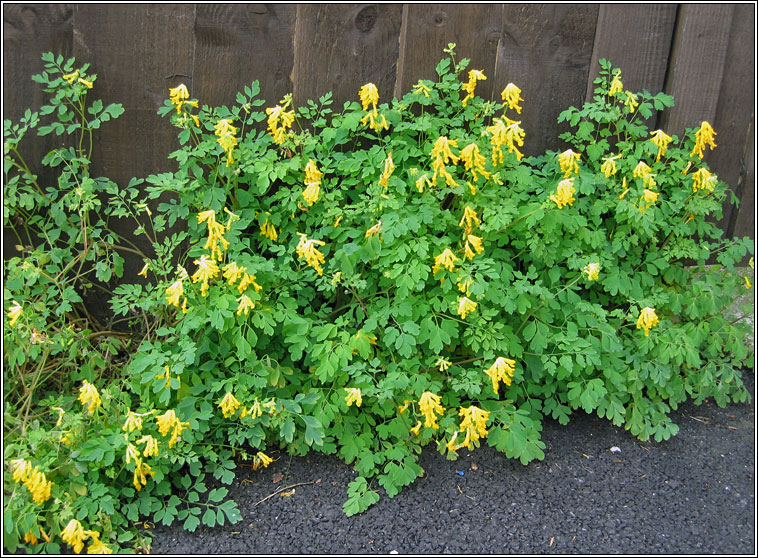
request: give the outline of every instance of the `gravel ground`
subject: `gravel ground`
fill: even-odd
[[[263,471],[239,470],[229,494],[237,501],[243,520],[236,524],[188,533],[177,524],[169,528],[158,526],[152,529],[154,554],[675,554],[755,554],[755,431],[754,374],[747,372],[745,381],[754,399],[748,404],[732,404],[722,409],[709,400],[702,405],[683,404],[672,416],[681,430],[666,442],[642,442],[604,419],[578,412],[566,427],[546,419],[542,439],[546,444],[545,459],[525,466],[485,446],[456,460],[451,462],[427,447],[419,460],[426,473],[392,500],[383,494],[379,502],[364,513],[347,518],[342,511],[348,484],[357,474],[337,458],[315,454],[302,458],[273,453],[279,459]],[[288,498],[278,494],[265,500],[277,490],[301,483]]]

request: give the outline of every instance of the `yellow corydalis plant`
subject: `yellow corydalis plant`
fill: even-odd
[[[381,231],[382,227],[382,222],[380,219],[377,223],[368,229],[367,230],[365,234],[365,238],[369,238],[369,237],[378,235]]]
[[[462,101],[462,106],[466,108],[468,100],[474,98],[474,93],[476,85],[478,81],[482,81],[487,79],[483,71],[479,70],[470,70],[468,73],[468,82],[462,84],[461,88],[468,93],[467,94]]]
[[[93,86],[93,82],[82,77],[79,75],[80,70],[76,69],[73,73],[63,75],[62,79],[66,80],[69,84],[73,84],[75,80],[82,84],[91,89]]]
[[[231,120],[227,119],[220,119],[214,127],[215,135],[218,136],[217,142],[225,152],[227,156],[226,167],[229,167],[233,161],[233,149],[237,144],[237,140],[235,136],[238,132],[237,128],[231,125]]]
[[[311,206],[317,201],[320,193],[320,189],[321,179],[323,175],[321,171],[319,171],[314,160],[310,159],[306,165],[305,170],[305,178],[304,182],[307,188],[301,193],[306,202]]]
[[[564,178],[569,178],[573,173],[578,175],[579,171],[578,161],[580,160],[581,155],[580,153],[576,153],[569,149],[559,154],[558,159],[561,171],[564,172]]]
[[[260,451],[254,456],[253,463],[253,470],[256,470],[262,467],[265,468],[269,466],[274,460],[266,455],[266,454]]]
[[[273,224],[266,220],[261,226],[260,231],[260,235],[265,237],[274,242],[278,240],[278,234]]]
[[[596,262],[591,262],[584,266],[582,270],[583,273],[589,281],[596,280],[599,278],[600,264]]]
[[[475,236],[476,235],[467,234],[464,249],[464,254],[469,260],[473,259],[476,254],[481,254],[484,249],[481,237]]]
[[[475,211],[471,207],[467,205],[464,209],[464,213],[459,223],[459,227],[464,228],[465,234],[470,234],[475,226],[480,226],[481,222],[478,217]]]
[[[572,205],[575,200],[573,195],[576,191],[573,185],[574,177],[570,178],[567,178],[559,182],[555,193],[550,195],[549,199],[553,201],[557,206],[560,209],[567,205]]]
[[[231,392],[227,392],[223,398],[217,403],[218,406],[222,411],[224,418],[228,418],[234,415],[238,409],[242,406],[241,404]]]
[[[255,305],[251,298],[245,294],[236,299],[238,303],[238,308],[236,314],[238,317],[244,313],[245,317],[247,317],[251,309],[254,309]]]
[[[480,152],[479,147],[476,143],[472,143],[460,150],[460,159],[463,160],[465,169],[471,172],[474,181],[478,180],[478,174],[482,175],[485,179],[489,178],[490,174],[484,167],[486,159]]]
[[[430,98],[431,87],[424,84],[422,80],[419,80],[416,85],[413,86],[412,91],[413,94],[423,94],[426,98]]]
[[[436,139],[430,154],[434,171],[431,181],[431,185],[436,185],[437,179],[440,175],[444,177],[448,186],[455,186],[456,182],[452,176],[447,170],[445,165],[451,162],[456,165],[459,160],[459,156],[453,153],[451,147],[457,147],[457,140],[449,140],[447,136],[441,136]]]
[[[512,83],[509,83],[501,93],[502,100],[507,103],[509,109],[515,109],[519,115],[523,109],[519,104],[519,102],[524,102],[524,100],[521,96],[521,89]]]
[[[636,329],[644,329],[645,337],[649,336],[650,329],[659,323],[659,319],[656,313],[654,308],[650,307],[644,307],[640,312],[636,325]]]
[[[439,428],[437,421],[437,415],[444,415],[444,409],[441,404],[441,397],[438,395],[428,391],[425,391],[420,397],[418,402],[420,411],[424,417],[424,426],[435,429],[435,430]]]
[[[306,235],[302,233],[296,233],[300,236],[300,240],[296,248],[296,252],[300,258],[305,260],[307,264],[314,268],[320,276],[323,275],[323,269],[320,265],[326,262],[323,254],[315,247],[325,245],[324,241],[312,239],[308,239]]]
[[[613,96],[623,91],[623,83],[621,80],[621,71],[619,68],[615,73],[610,85],[610,89],[608,93],[609,96]]]
[[[695,134],[695,144],[691,153],[690,152],[690,157],[694,157],[696,155],[702,160],[704,156],[704,149],[708,146],[712,149],[716,148],[715,139],[716,133],[712,127],[707,121],[703,121],[699,129]]]
[[[635,109],[639,106],[637,95],[629,91],[625,91],[626,99],[624,103],[626,107],[630,114],[634,113]]]
[[[660,158],[666,153],[668,145],[673,139],[672,136],[665,134],[661,129],[651,132],[651,137],[650,141],[658,148],[656,159],[656,161],[660,161]]]
[[[23,484],[32,494],[33,501],[39,505],[43,503],[51,497],[51,490],[53,483],[47,479],[45,473],[41,472],[38,466],[34,466],[27,460],[19,458],[11,461],[11,467],[12,477],[15,482]]]
[[[491,379],[494,393],[498,396],[499,382],[502,381],[506,386],[510,386],[514,375],[516,362],[512,359],[508,359],[504,357],[498,357],[490,367],[484,371]]]

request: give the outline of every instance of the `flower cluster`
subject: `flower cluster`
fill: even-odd
[[[100,533],[97,531],[85,530],[79,521],[75,519],[71,519],[61,533],[61,538],[74,549],[77,554],[80,553],[84,546],[84,542],[88,537],[92,541],[88,549],[88,554],[112,554],[114,551],[100,540]]]
[[[438,429],[437,416],[444,414],[444,409],[441,404],[441,397],[438,395],[428,391],[426,391],[419,397],[419,408],[424,417],[424,426],[429,428]]]
[[[711,126],[707,121],[703,121],[699,129],[695,134],[695,144],[689,156],[694,157],[696,154],[702,161],[704,154],[704,149],[708,146],[712,149],[718,146],[715,143],[715,132]]]
[[[306,202],[311,206],[319,199],[322,172],[317,169],[315,161],[314,162],[311,158],[306,165],[305,170],[305,178],[304,182],[307,188],[301,193]]]
[[[516,362],[514,360],[503,357],[498,357],[492,365],[493,366],[483,371],[491,378],[494,393],[498,395],[499,383],[501,380],[505,385],[510,386],[514,375]]]
[[[266,108],[268,130],[274,142],[280,145],[284,143],[287,131],[293,124],[295,117],[295,111],[285,111],[291,101],[291,97],[284,99],[280,104],[274,107]]]
[[[100,407],[102,403],[99,393],[96,387],[88,382],[87,380],[83,380],[83,383],[80,389],[80,394],[78,399],[82,404],[87,406],[87,411],[91,414],[93,413],[95,408]]]
[[[570,178],[566,178],[559,182],[555,193],[550,195],[549,199],[553,201],[557,206],[560,209],[567,205],[572,205],[575,200],[573,196],[576,190],[573,184],[574,180],[574,177]]]
[[[226,167],[229,167],[233,162],[233,150],[237,143],[237,139],[235,136],[238,132],[237,128],[232,125],[230,119],[220,119],[214,127],[215,135],[218,136],[217,142],[223,149],[227,156]]]
[[[654,308],[650,307],[646,307],[641,310],[636,326],[637,329],[644,329],[645,337],[649,336],[649,332],[652,327],[658,324],[659,320]]]
[[[468,73],[468,82],[462,84],[462,89],[467,92],[467,94],[462,101],[462,106],[466,107],[468,100],[474,98],[474,93],[476,85],[478,81],[482,81],[487,79],[483,72],[480,70],[470,70]]]
[[[315,247],[325,245],[324,241],[312,239],[308,239],[306,235],[302,233],[296,233],[300,236],[300,240],[296,248],[296,251],[299,257],[305,260],[307,264],[314,268],[320,276],[323,275],[323,269],[321,266],[325,261],[324,255]]]
[[[490,142],[492,146],[492,160],[493,166],[503,162],[503,158],[502,147],[507,147],[509,153],[514,153],[519,161],[523,158],[523,154],[517,149],[524,146],[525,132],[520,126],[521,121],[514,121],[504,116],[501,118],[495,118],[492,125],[485,128],[486,132],[490,135]]]
[[[38,466],[33,466],[28,460],[22,459],[16,459],[11,462],[13,480],[18,483],[23,483],[26,488],[31,492],[33,501],[40,505],[51,497],[51,490],[53,483],[47,479],[45,473],[41,472]]]
[[[451,147],[457,147],[457,140],[449,140],[447,136],[440,136],[435,142],[431,151],[432,165],[434,172],[431,181],[431,185],[436,185],[438,176],[444,177],[447,185],[452,186],[456,185],[455,179],[447,170],[445,165],[450,162],[457,164],[460,156],[453,154]]]
[[[359,91],[359,97],[364,111],[368,111],[366,115],[361,119],[361,124],[366,125],[367,121],[370,128],[377,132],[383,129],[388,129],[388,124],[384,115],[379,115],[377,107],[379,96],[377,87],[372,83],[366,83]],[[369,112],[369,105],[373,108]]]
[[[454,452],[463,447],[469,449],[473,449],[471,444],[487,436],[488,432],[486,424],[489,419],[490,413],[475,406],[470,406],[466,408],[460,407],[458,416],[462,419],[460,423],[460,432],[465,432],[465,440],[459,444],[454,444],[459,432],[455,432],[452,438],[446,445],[447,449]]]

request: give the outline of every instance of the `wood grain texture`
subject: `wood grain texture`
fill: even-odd
[[[600,68],[598,62],[601,58],[607,59],[616,67],[622,69],[622,78],[626,90],[637,91],[645,89],[654,94],[663,90],[677,11],[676,4],[641,4],[637,5],[623,4],[602,4],[599,9],[598,17],[586,97],[587,102],[591,100],[594,88],[593,80],[598,76]]]
[[[476,95],[490,100],[494,91],[500,92],[506,84],[498,84],[495,79],[497,48],[500,36],[503,6],[499,4],[405,4],[403,12],[403,25],[400,41],[400,57],[398,61],[398,73],[395,96],[399,98],[409,91],[419,79],[429,79],[434,81],[438,79],[435,69],[438,62],[448,56],[442,52],[449,43],[455,43],[456,61],[466,57],[471,61],[467,70],[481,70],[488,79],[477,84]],[[467,74],[462,74],[461,79],[466,79]]]
[[[570,106],[581,106],[584,101],[593,49],[598,10],[598,5],[542,4],[506,4],[503,13],[501,39],[498,49],[495,83],[502,84],[512,82],[522,89],[522,96],[525,100],[521,117],[522,127],[526,133],[524,154],[537,155],[548,149],[560,149],[562,144],[558,138],[559,134],[569,129],[566,125],[557,125],[558,114]]]
[[[733,14],[735,6],[730,4],[682,4],[679,9],[670,65],[665,87],[666,92],[674,96],[675,106],[662,112],[658,126],[671,134],[682,135],[686,128],[698,127],[703,120],[713,123],[715,117],[726,59]]]
[[[259,81],[261,92],[259,96],[267,101],[267,106],[271,106],[292,90],[291,76],[294,62],[293,37],[297,6],[290,4],[197,4],[194,30],[195,38],[193,69],[194,94],[202,104],[217,105],[232,105],[235,101],[236,93],[255,80]]]
[[[381,103],[389,100],[394,92],[398,54],[398,36],[400,32],[402,6],[398,4],[387,5],[363,4],[298,4],[297,9],[297,18],[295,30],[294,97],[296,104],[302,104],[308,99],[316,99],[329,91],[333,91],[334,109],[340,111],[345,101],[358,101],[358,90],[365,83],[372,82],[378,87]]]

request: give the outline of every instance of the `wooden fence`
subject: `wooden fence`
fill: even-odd
[[[259,79],[262,97],[272,104],[291,91],[297,103],[332,90],[338,107],[346,100],[357,100],[358,87],[367,82],[376,83],[382,100],[404,93],[420,78],[435,78],[434,69],[448,43],[456,43],[457,56],[471,58],[471,67],[483,70],[488,79],[478,85],[476,94],[495,97],[508,81],[518,84],[526,101],[521,123],[527,134],[527,155],[559,148],[557,115],[570,105],[579,105],[590,96],[600,57],[622,68],[625,88],[674,94],[676,106],[651,118],[651,124],[677,135],[707,119],[716,129],[718,148],[705,156],[712,169],[729,184],[741,202],[739,211],[726,204],[720,226],[729,235],[755,237],[754,109],[755,105],[755,6],[753,2],[730,4],[115,4],[3,4],[4,117],[17,120],[27,106],[41,107],[43,94],[29,76],[42,70],[41,53],[50,51],[91,63],[98,76],[96,94],[106,102],[122,102],[127,113],[98,131],[94,171],[126,185],[130,178],[173,169],[167,155],[178,146],[173,128],[156,114],[171,88],[183,82],[203,104],[232,104],[237,90]],[[41,139],[29,149],[43,153],[49,139]]]

